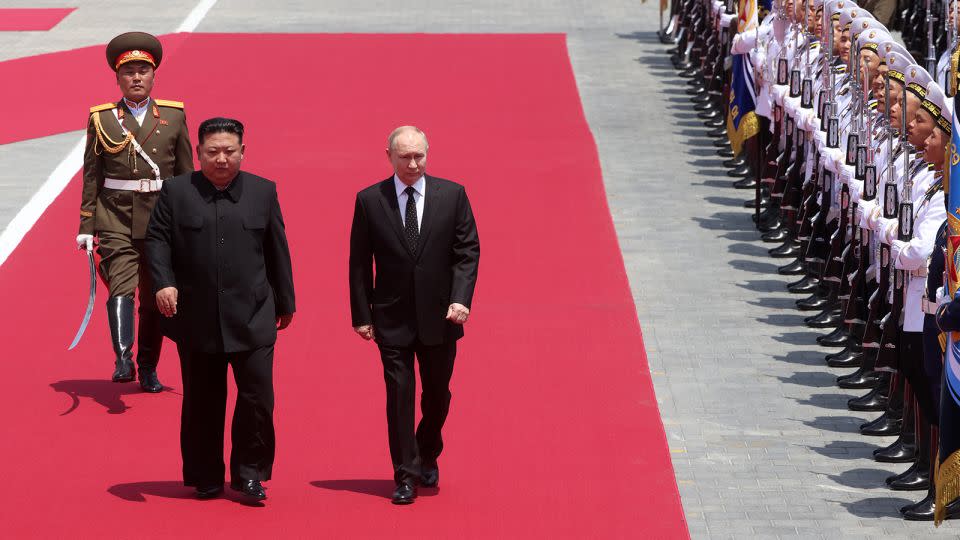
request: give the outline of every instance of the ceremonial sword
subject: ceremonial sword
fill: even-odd
[[[95,302],[96,292],[96,272],[94,263],[93,250],[87,250],[88,261],[90,280],[88,304],[80,326],[68,350],[72,350],[79,342],[87,327],[92,315]]]

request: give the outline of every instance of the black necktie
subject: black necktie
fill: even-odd
[[[416,202],[414,197],[415,191],[412,186],[408,186],[404,192],[407,196],[407,200],[405,210],[404,231],[406,240],[412,252],[416,253],[419,237],[419,231],[416,206]]]

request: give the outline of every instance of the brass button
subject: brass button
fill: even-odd
[[[152,153],[156,154],[157,153],[157,149],[155,148],[153,148],[152,151]]]
[[[160,135],[158,134],[160,134],[160,130],[158,129],[156,132],[156,134]]]

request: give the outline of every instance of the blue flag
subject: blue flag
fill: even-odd
[[[727,122],[728,137],[735,154],[739,155],[742,149],[744,141],[759,133],[760,124],[756,111],[756,89],[753,76],[753,67],[746,54],[733,55]],[[738,0],[737,33],[756,32],[759,25],[757,0]]]
[[[943,382],[940,409],[940,443],[936,477],[935,524],[939,525],[946,516],[946,505],[960,497],[960,332],[951,332],[946,335]],[[960,288],[960,215],[960,122],[957,111],[960,99],[955,96],[950,145],[947,146],[944,184],[947,203],[947,220],[946,287],[950,297],[956,299]]]

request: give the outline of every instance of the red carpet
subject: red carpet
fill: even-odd
[[[605,198],[595,146],[584,118],[562,35],[240,35],[194,34],[184,37],[160,70],[156,95],[186,101],[192,132],[201,119],[220,114],[239,117],[248,126],[246,168],[278,182],[292,248],[300,312],[277,346],[277,458],[265,508],[251,508],[231,498],[203,502],[191,500],[191,490],[181,487],[178,446],[179,372],[173,346],[165,349],[160,376],[174,390],[155,397],[105,380],[113,369],[100,288],[95,319],[77,351],[65,351],[85,306],[85,260],[72,249],[80,182],[72,182],[0,270],[6,322],[0,328],[7,356],[0,366],[0,413],[6,434],[0,455],[7,468],[0,500],[0,529],[5,537],[158,537],[185,536],[518,538],[683,538],[687,531],[647,366],[639,325]],[[474,312],[457,360],[440,491],[424,490],[414,506],[398,509],[387,502],[391,487],[381,370],[375,347],[355,337],[350,328],[346,278],[348,233],[355,192],[389,174],[383,151],[387,132],[405,122],[420,125],[431,138],[430,173],[463,181],[473,202],[484,250]],[[116,97],[108,91],[87,97],[86,106]],[[82,124],[83,108],[69,116]]]
[[[77,8],[0,8],[0,31],[46,31],[51,29]]]

